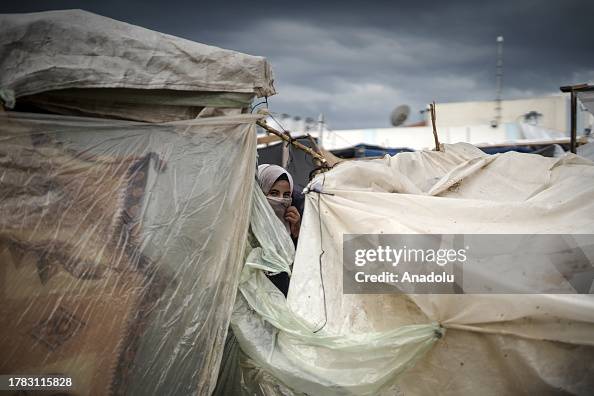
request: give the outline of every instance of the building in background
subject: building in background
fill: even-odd
[[[445,143],[466,142],[483,146],[530,140],[546,140],[567,138],[569,134],[570,107],[568,97],[564,95],[547,96],[522,99],[505,100],[501,101],[501,116],[499,125],[495,127],[491,126],[494,115],[495,101],[486,101],[438,103],[436,109],[437,128],[440,142]],[[322,140],[324,148],[330,150],[346,148],[362,143],[392,148],[405,147],[416,149],[432,148],[434,143],[429,112],[425,112],[425,126],[339,130],[333,131],[325,127]],[[591,134],[594,117],[581,103],[578,107],[577,123],[578,136]],[[312,135],[316,136],[315,130]]]
[[[562,132],[568,130],[570,109],[567,95],[555,95],[522,99],[505,100],[501,101],[501,123],[512,123],[525,122],[541,126],[545,128]],[[437,122],[439,127],[455,127],[471,125],[490,125],[494,115],[495,101],[472,101],[468,102],[437,103]],[[426,120],[430,122],[429,113],[425,113]]]

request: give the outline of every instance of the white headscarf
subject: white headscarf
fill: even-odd
[[[291,194],[293,190],[293,180],[291,175],[283,168],[277,165],[271,164],[263,164],[258,166],[258,172],[257,176],[258,182],[261,188],[265,195],[267,195],[274,184],[278,179],[281,175],[285,174],[287,177],[290,186]]]
[[[283,168],[277,165],[269,164],[263,164],[258,167],[258,182],[265,195],[267,195],[278,178],[284,174],[287,178],[290,186],[291,194],[293,190],[293,180],[290,174]],[[268,201],[276,215],[283,223],[290,235],[290,225],[284,218],[286,210],[291,204],[292,200],[291,198],[275,197],[267,197]]]

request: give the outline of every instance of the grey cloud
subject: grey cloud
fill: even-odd
[[[0,12],[27,12],[48,9],[81,8],[139,25],[202,42],[269,58],[275,71],[278,95],[270,99],[272,111],[314,117],[322,111],[333,128],[379,127],[388,125],[388,114],[395,105],[408,102],[415,110],[413,120],[419,118],[418,111],[431,99],[439,102],[492,99],[495,93],[495,36],[505,35],[505,58],[504,96],[508,98],[555,93],[560,85],[588,81],[594,79],[594,46],[590,31],[590,19],[594,11],[594,2],[583,0],[548,1],[536,0],[486,2],[474,1],[414,1],[406,2],[384,1],[277,1],[265,3],[241,2],[198,2],[194,0],[160,2],[139,0],[90,2],[64,0],[23,1],[0,5]]]

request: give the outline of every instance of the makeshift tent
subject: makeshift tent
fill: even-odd
[[[210,394],[214,387],[241,270],[249,220],[256,161],[256,121],[260,116],[219,114],[240,113],[252,96],[273,94],[269,64],[263,59],[194,43],[80,11],[0,16],[0,96],[5,107],[94,115],[90,118],[0,110],[0,343],[0,374],[60,374],[73,378],[74,387],[60,392],[76,395]],[[161,123],[132,122],[105,118],[128,118],[153,121],[195,117],[195,106],[205,106],[198,114],[209,118]],[[160,104],[165,97],[176,109],[164,109]]]
[[[72,377],[77,386],[75,394],[208,394],[213,388],[240,271],[250,209],[251,185],[256,164],[255,116],[220,117],[167,124],[151,124],[26,114],[8,112],[0,115],[0,195],[0,241],[2,254],[0,270],[0,317],[4,320],[0,332],[0,373],[61,373]]]
[[[60,114],[87,115],[155,122],[161,122],[194,118],[206,108],[247,108],[254,96],[270,96],[274,94],[272,71],[268,62],[261,57],[247,55],[202,44],[125,23],[80,10],[71,10],[21,14],[0,15],[0,95],[10,108],[16,105],[26,109],[41,109]]]
[[[305,212],[287,301],[271,284],[261,270],[288,271],[292,261],[290,241],[256,190],[251,225],[256,242],[251,244],[239,287],[241,292],[232,317],[233,339],[228,340],[225,365],[218,382],[237,393],[264,395],[437,395],[591,394],[594,384],[594,299],[592,295],[560,294],[478,294],[456,295],[415,294],[343,294],[342,265],[343,239],[344,234],[457,234],[499,233],[504,234],[594,234],[594,163],[569,154],[559,159],[511,152],[489,156],[469,144],[443,145],[441,151],[404,153],[371,161],[351,161],[338,164],[333,170],[316,177],[307,194]]]

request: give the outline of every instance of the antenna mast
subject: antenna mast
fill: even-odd
[[[501,112],[502,108],[501,104],[502,100],[501,96],[502,92],[503,66],[503,46],[504,40],[503,36],[498,36],[496,42],[497,40],[497,51],[496,74],[496,87],[495,114],[495,118],[492,123],[492,127],[496,128],[501,122]]]
[[[324,128],[324,117],[323,113],[320,113],[318,119],[318,144],[320,148],[323,148],[324,140],[323,142]]]

